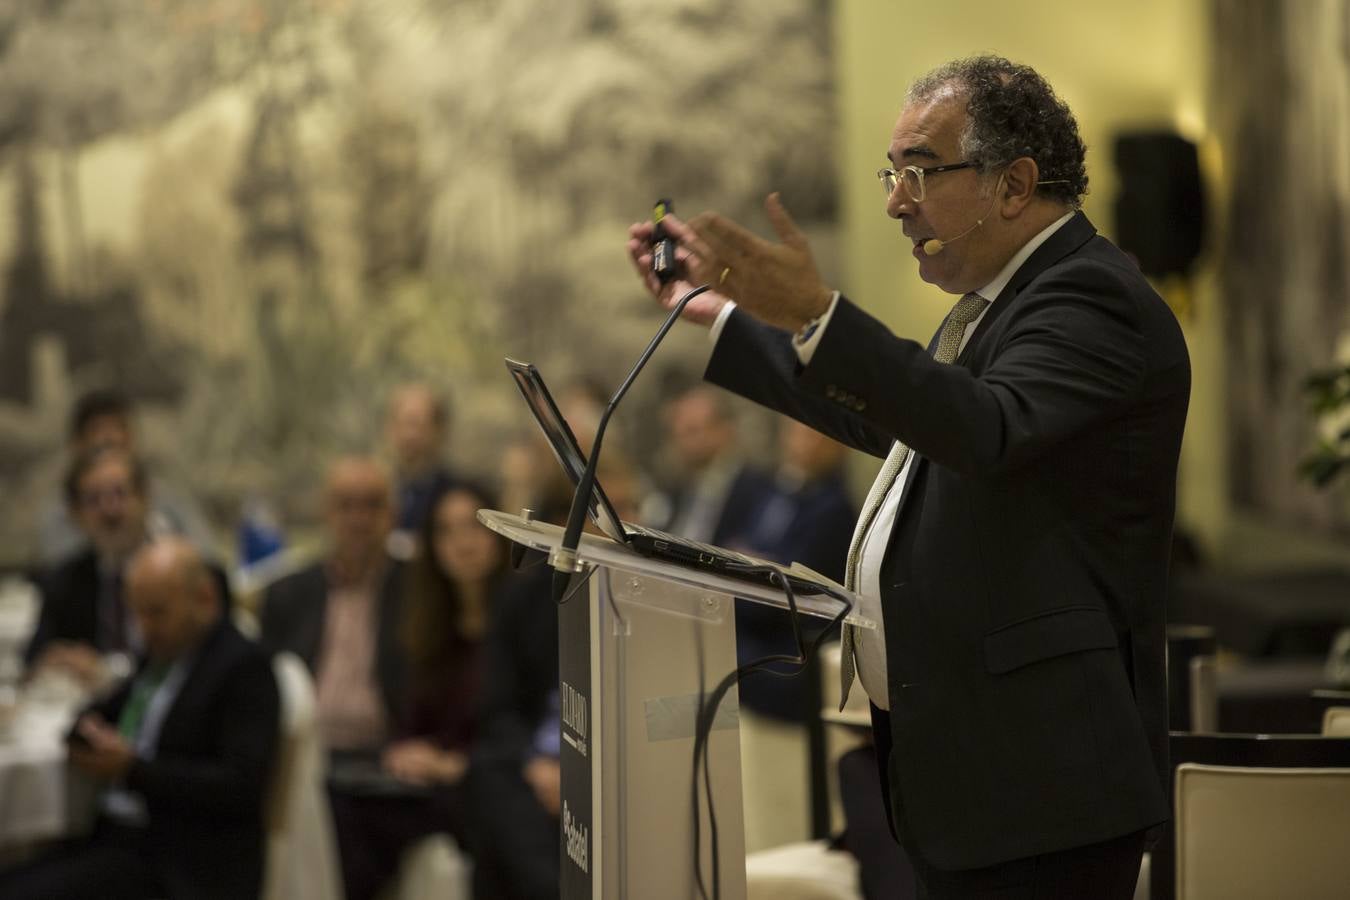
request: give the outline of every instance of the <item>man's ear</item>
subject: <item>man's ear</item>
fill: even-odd
[[[1001,199],[1002,214],[1007,218],[1013,218],[1021,214],[1034,198],[1039,176],[1038,166],[1032,158],[1023,156],[1017,159],[1010,164],[1005,172],[1004,183]]]

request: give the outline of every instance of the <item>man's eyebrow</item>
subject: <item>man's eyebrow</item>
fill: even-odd
[[[900,152],[898,159],[895,150],[888,152],[888,157],[894,166],[903,161],[907,161],[915,159],[935,160],[939,158],[938,154],[926,144],[918,144],[906,148]]]

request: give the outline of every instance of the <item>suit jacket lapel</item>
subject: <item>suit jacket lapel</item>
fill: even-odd
[[[984,315],[956,362],[962,365],[983,334],[987,332],[995,320],[1009,308],[1023,288],[1052,265],[1079,249],[1096,235],[1096,229],[1082,212],[1078,211],[1074,216],[1037,248],[1015,273]]]
[[[953,364],[964,365],[980,338],[1015,299],[1020,290],[1053,264],[1079,249],[1096,234],[1096,229],[1082,212],[1078,211],[1074,216],[1052,235],[1023,263],[980,320],[974,332]],[[903,484],[898,504],[897,520],[909,501],[909,493],[919,474],[919,466],[927,464],[926,458],[912,451],[913,457]],[[941,333],[940,328],[928,345],[930,356],[934,351]]]

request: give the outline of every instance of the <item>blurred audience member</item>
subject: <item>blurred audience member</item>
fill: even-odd
[[[79,398],[72,413],[68,437],[68,450],[73,459],[83,456],[96,449],[110,447],[136,454],[132,404],[124,394],[110,390],[91,391]],[[186,536],[209,554],[214,547],[210,528],[199,507],[190,495],[157,477],[151,477],[145,487],[144,493],[149,503],[148,512],[156,533],[174,533]],[[60,496],[53,496],[40,508],[38,528],[38,559],[42,564],[53,565],[77,553],[86,547],[87,534],[79,525],[68,504]]]
[[[523,509],[528,508],[540,513],[545,498],[557,492],[557,488],[550,490],[550,484],[566,481],[547,444],[537,431],[526,435],[519,435],[504,442],[498,460],[498,475],[501,486],[501,510],[517,515]]]
[[[147,538],[147,476],[142,463],[122,448],[106,445],[86,452],[73,460],[65,479],[65,496],[70,515],[87,539],[86,548],[39,579],[43,602],[36,628],[24,655],[32,673],[49,668],[67,671],[87,686],[96,684],[103,675],[102,655],[135,651],[139,639],[123,599],[123,575],[128,560]]]
[[[224,610],[217,584],[195,549],[180,539],[169,538],[144,546],[127,566],[126,595],[143,640],[144,656],[136,673],[118,691],[80,716],[70,736],[70,761],[75,768],[106,783],[93,837],[76,840],[0,878],[0,895],[11,900],[59,898],[101,900],[160,898],[203,900],[259,896],[264,860],[264,800],[278,738],[279,697],[267,655],[234,628]]]
[[[332,547],[326,560],[278,580],[266,590],[261,610],[261,640],[271,651],[293,651],[308,667],[315,677],[320,731],[330,751],[375,752],[386,743],[406,694],[406,667],[399,641],[402,608],[401,569],[386,553],[386,541],[393,523],[393,502],[389,478],[375,460],[352,457],[336,461],[328,471],[324,498],[326,525]]]
[[[408,691],[394,739],[381,751],[380,766],[395,782],[383,786],[368,779],[358,785],[334,784],[331,793],[347,900],[371,899],[396,871],[403,851],[421,837],[438,832],[450,833],[470,854],[476,850],[466,806],[466,775],[475,734],[482,675],[482,648],[490,613],[507,578],[505,542],[476,521],[476,510],[495,503],[485,490],[462,481],[435,497],[421,536],[425,551],[409,565],[405,580],[405,603],[399,632],[400,648],[408,662]]]
[[[432,499],[456,480],[445,465],[442,456],[450,425],[450,410],[445,400],[426,384],[410,383],[397,387],[390,396],[386,422],[386,438],[395,469],[397,505],[391,551],[400,559],[410,558],[416,551],[416,536],[430,513]]]
[[[722,394],[710,386],[697,384],[674,396],[665,406],[663,417],[669,441],[681,471],[682,484],[674,493],[671,519],[665,529],[683,537],[729,547],[741,546],[755,523],[758,511],[773,492],[772,479],[747,465],[741,456],[736,426]]]
[[[559,893],[560,729],[557,608],[550,600],[551,568],[541,563],[525,570],[493,608],[486,651],[480,735],[473,752],[473,777],[469,784],[479,843],[475,860],[476,895],[511,900],[556,900]]]
[[[747,798],[747,841],[760,848],[804,839],[810,835],[810,801],[827,804],[823,779],[813,782],[810,747],[823,756],[823,735],[818,718],[822,703],[819,672],[814,665],[792,678],[760,673],[750,675],[739,684],[745,755],[762,763],[746,769],[744,780]],[[796,561],[837,581],[842,581],[856,511],[847,490],[844,466],[847,448],[797,421],[784,418],[779,428],[780,461],[775,480],[775,492],[760,509],[744,540],[747,552],[784,564]],[[738,662],[742,665],[772,655],[794,655],[797,651],[789,617],[783,610],[738,600],[736,617]],[[824,620],[802,617],[803,640],[809,644],[825,625]],[[775,672],[791,671],[786,666],[774,665]]]
[[[848,491],[845,464],[848,450],[845,446],[795,420],[782,418],[779,433],[780,461],[775,477],[775,492],[762,509],[745,539],[752,553],[785,564],[796,561],[838,582],[842,582],[856,509]]]

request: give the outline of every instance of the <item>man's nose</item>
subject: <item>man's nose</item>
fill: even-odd
[[[890,192],[887,198],[886,209],[887,214],[890,218],[899,219],[914,212],[915,204],[902,184],[897,184],[896,188]]]

